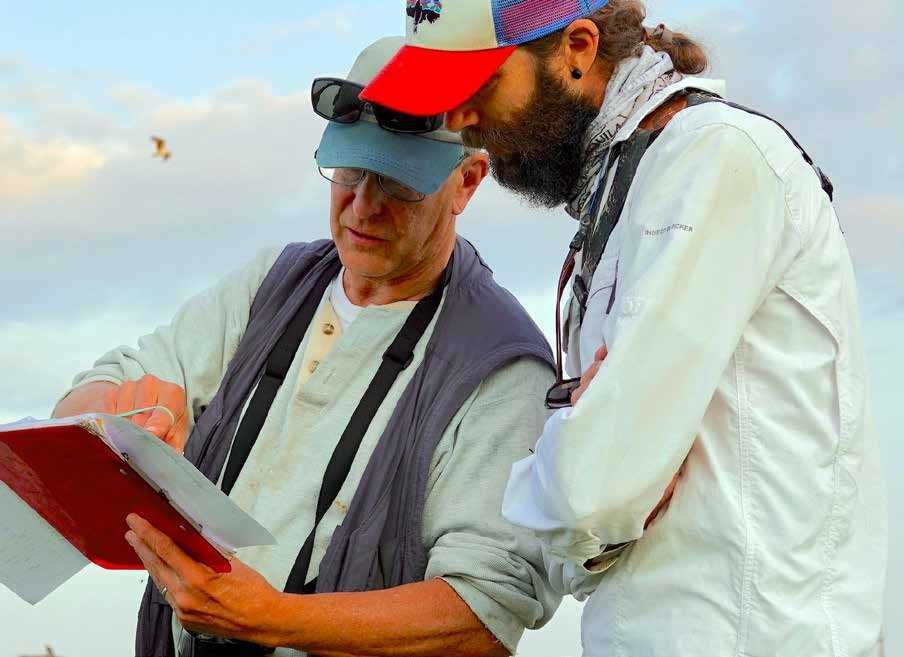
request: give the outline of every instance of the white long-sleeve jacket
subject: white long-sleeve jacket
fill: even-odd
[[[534,529],[543,541],[554,587],[588,600],[584,612],[582,636],[585,657],[797,657],[873,655],[880,632],[886,557],[886,508],[875,433],[871,423],[853,270],[838,220],[814,172],[779,127],[765,119],[714,102],[679,112],[643,158],[622,215],[593,278],[584,322],[570,331],[569,367],[575,374],[588,365],[602,343],[610,353],[580,403],[551,416],[533,455],[513,465],[502,512],[510,521]],[[638,539],[606,573],[590,573],[582,564],[609,545]],[[669,506],[645,532],[643,523],[682,464],[686,465]],[[617,136],[620,140],[679,87],[671,87],[654,97]],[[687,79],[681,85],[720,90],[713,81]]]

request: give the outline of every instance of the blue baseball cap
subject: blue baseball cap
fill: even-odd
[[[401,134],[385,130],[378,125],[372,112],[366,106],[358,121],[350,124],[329,122],[324,132],[315,156],[316,164],[324,169],[341,167],[366,169],[393,179],[426,195],[438,190],[466,154],[460,136],[442,128],[426,134]],[[368,46],[358,57],[346,79],[363,87],[367,85],[395,54],[404,43],[403,37],[386,37]]]

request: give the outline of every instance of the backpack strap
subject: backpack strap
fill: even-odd
[[[784,132],[801,154],[803,158],[814,170],[817,174],[822,188],[828,196],[830,201],[834,201],[834,187],[831,181],[823,171],[817,165],[802,146],[784,125],[772,117],[742,105],[728,101],[715,94],[699,91],[695,91],[687,95],[687,107],[714,102],[718,102],[728,106],[768,120],[776,124]]]
[[[713,93],[697,90],[691,90],[666,102],[642,121],[636,131],[626,140],[612,146],[608,155],[608,162],[592,201],[589,215],[590,221],[582,224],[572,243],[572,251],[580,244],[579,250],[583,252],[581,272],[573,280],[573,298],[579,305],[579,316],[582,323],[585,314],[591,282],[612,232],[620,219],[632,183],[643,156],[675,115],[686,108],[712,102],[718,102],[751,114],[770,120],[781,128],[799,151],[804,159],[818,175],[821,186],[831,201],[834,195],[834,187],[829,179],[790,132],[778,121],[762,113],[724,99]],[[616,160],[618,164],[610,191],[601,210],[605,183]]]
[[[591,225],[583,224],[573,241],[574,245],[580,244],[580,249],[583,253],[581,273],[575,277],[573,285],[574,297],[579,304],[580,319],[583,321],[589,294],[589,287],[609,239],[622,213],[632,183],[641,160],[646,152],[672,118],[688,106],[686,96],[682,94],[667,101],[643,120],[636,131],[626,141],[613,145],[608,155],[608,162],[593,198],[589,214]],[[615,177],[601,214],[600,209],[605,186],[609,173],[617,161]],[[597,222],[591,220],[599,215]]]

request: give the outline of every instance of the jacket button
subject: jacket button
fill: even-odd
[[[331,323],[325,323],[322,328],[323,333],[327,335],[331,335],[335,333],[335,328],[333,324]]]

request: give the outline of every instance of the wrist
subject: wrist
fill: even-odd
[[[275,594],[269,603],[261,605],[259,613],[260,617],[256,625],[260,630],[262,636],[255,641],[262,645],[291,648],[299,650],[305,650],[301,647],[306,641],[307,636],[306,627],[305,596],[287,593],[274,589]]]
[[[107,411],[110,405],[109,394],[119,386],[111,381],[92,381],[73,388],[58,401],[50,416],[54,418],[67,417],[87,413]]]

